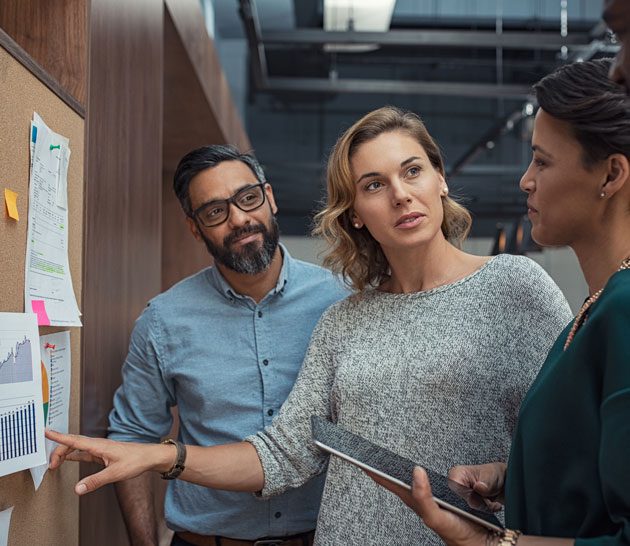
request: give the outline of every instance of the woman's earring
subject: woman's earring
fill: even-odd
[[[359,223],[356,222],[352,225],[354,225],[354,227],[358,229],[362,227],[361,226]]]
[[[603,199],[604,198],[606,197],[606,193],[603,191],[601,192],[599,197]]]

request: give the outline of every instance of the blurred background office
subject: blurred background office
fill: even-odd
[[[466,248],[480,254],[507,252],[531,255],[553,276],[576,311],[588,292],[574,257],[568,249],[539,249],[529,236],[524,195],[517,185],[530,160],[530,138],[535,107],[529,86],[563,63],[614,55],[618,46],[600,19],[600,0],[125,0],[1,0],[0,11],[0,87],[3,93],[17,94],[11,66],[14,61],[36,79],[82,127],[84,141],[76,142],[72,160],[81,163],[82,183],[68,191],[81,205],[69,212],[81,228],[70,232],[70,256],[84,323],[73,360],[77,376],[71,426],[85,434],[103,435],[133,322],[150,298],[209,262],[205,248],[193,243],[171,186],[175,166],[185,152],[208,143],[232,143],[255,152],[276,192],[282,239],[294,256],[319,263],[322,243],[309,237],[312,216],[323,196],[326,158],[339,134],[365,112],[389,103],[419,113],[444,152],[450,189],[470,209],[475,223]],[[78,499],[63,482],[45,483],[37,494],[19,474],[0,480],[0,503],[16,505],[11,535],[19,544],[126,545],[124,529],[112,489]],[[7,124],[0,135],[5,151],[14,126]],[[2,269],[3,285],[12,277]]]

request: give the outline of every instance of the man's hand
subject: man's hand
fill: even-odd
[[[106,469],[87,477],[78,482],[75,487],[75,492],[80,495],[93,491],[107,484],[133,478],[149,470],[168,471],[171,467],[176,457],[176,446],[159,444],[144,444],[124,442],[117,442],[111,440],[59,433],[48,429],[45,434],[47,438],[60,444],[52,454],[49,468],[53,470],[57,468],[67,460],[83,462],[94,462],[104,465]]]
[[[504,497],[504,487],[507,464],[496,462],[481,465],[461,466],[455,466],[449,472],[448,477],[452,480],[472,489],[484,498],[489,509],[496,511],[503,509]]]

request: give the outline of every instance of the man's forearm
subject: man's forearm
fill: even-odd
[[[121,510],[126,526],[131,546],[154,546],[158,545],[157,526],[154,505],[154,495],[152,483],[153,476],[148,473],[132,479],[116,483],[115,488]]]

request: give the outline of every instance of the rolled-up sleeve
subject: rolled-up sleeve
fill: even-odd
[[[157,442],[170,431],[172,423],[171,406],[175,405],[175,399],[173,395],[173,386],[166,380],[163,367],[164,363],[156,339],[159,335],[159,325],[154,308],[150,304],[137,320],[130,340],[129,351],[122,369],[122,384],[115,393],[112,410],[109,417],[108,437],[117,441]]]
[[[335,341],[334,306],[323,315],[313,333],[305,359],[295,384],[291,392],[273,423],[263,431],[246,438],[256,449],[263,467],[265,479],[264,488],[258,495],[265,497],[280,494],[288,489],[301,486],[311,478],[323,472],[329,457],[318,449],[312,441],[310,419],[311,415],[318,415],[330,420],[335,418],[331,406],[331,392],[335,374],[335,359],[334,355]]]

